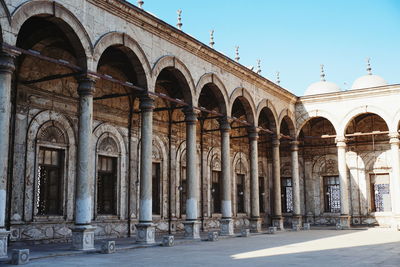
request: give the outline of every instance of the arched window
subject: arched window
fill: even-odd
[[[44,124],[39,131],[37,138],[37,168],[36,191],[36,196],[35,215],[63,215],[63,199],[64,197],[63,188],[65,161],[65,156],[67,145],[67,139],[64,132],[63,132],[55,121],[51,121]]]
[[[117,215],[117,197],[118,167],[118,161],[119,153],[118,146],[114,139],[108,134],[104,134],[106,135],[100,140],[98,147],[97,156],[97,214],[102,215]]]
[[[221,213],[221,196],[222,192],[221,179],[221,166],[219,158],[215,157],[212,161],[211,172],[211,212],[214,213]]]

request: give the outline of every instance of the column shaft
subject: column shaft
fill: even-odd
[[[222,174],[222,187],[223,191],[222,198],[222,218],[232,218],[231,187],[231,177],[230,142],[230,127],[229,122],[225,122],[221,122],[221,152]]]
[[[198,193],[199,187],[197,163],[196,138],[196,127],[197,117],[193,110],[185,110],[186,122],[186,171],[188,187],[187,190],[186,215],[186,220],[191,221],[196,221],[198,217]]]
[[[251,180],[250,178],[251,185],[250,190],[251,188],[251,217],[254,218],[259,218],[260,214],[259,209],[259,184],[258,161],[258,145],[257,141],[258,139],[258,132],[254,129],[253,128],[249,134],[250,150],[250,154]]]
[[[292,144],[291,158],[292,164],[292,175],[293,195],[293,205],[294,203],[293,215],[298,216],[300,216],[301,213],[300,208],[300,184],[299,169],[298,148],[298,141],[293,141]]]
[[[93,94],[95,81],[94,78],[88,75],[84,75],[80,78],[78,87],[79,101],[79,118],[78,141],[78,155],[77,172],[76,189],[75,212],[75,225],[72,229],[72,248],[79,250],[90,250],[94,249],[94,232],[95,228],[90,225],[92,216],[92,203],[94,191],[94,181],[93,172],[90,168],[94,155],[90,153],[92,151],[91,147],[93,111]]]
[[[273,140],[273,169],[274,181],[273,185],[274,193],[274,215],[279,217],[282,216],[281,195],[281,187],[280,166],[280,154],[279,147],[280,143],[278,139]]]
[[[392,160],[392,183],[393,183],[392,187],[394,190],[393,194],[391,194],[394,199],[393,204],[394,202],[393,211],[396,217],[400,217],[400,169],[399,140],[399,135],[396,133],[390,135],[391,154]],[[399,227],[400,225],[398,224],[397,227]],[[399,221],[397,223],[400,223],[400,219]]]
[[[14,52],[1,49],[0,54],[0,128],[2,132],[2,136],[0,139],[0,258],[7,258],[7,247],[9,231],[5,230],[6,207],[7,199],[7,182],[8,166],[9,138],[11,106],[11,88],[12,74],[15,70],[14,59],[17,54]]]
[[[145,96],[140,99],[141,121],[141,148],[140,159],[140,192],[139,223],[152,223],[152,156],[153,122],[153,117],[154,101],[149,97]]]
[[[345,229],[350,227],[350,213],[349,198],[348,179],[347,175],[346,152],[346,141],[344,137],[340,137],[336,139],[337,146],[338,160],[338,168],[340,187],[341,214],[337,225],[338,229]]]
[[[91,149],[92,125],[93,113],[93,101],[94,79],[87,76],[80,78],[78,90],[79,96],[79,120],[78,143],[78,163],[77,170],[76,193],[76,206],[75,225],[88,225],[91,223],[92,213],[93,185],[93,173],[89,170],[90,160],[93,160],[93,155],[90,153]]]

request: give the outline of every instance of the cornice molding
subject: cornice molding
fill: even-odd
[[[231,59],[225,55],[213,49],[189,35],[165,22],[151,14],[129,3],[122,0],[87,0],[88,2],[133,24],[169,42],[216,66],[257,87],[274,96],[291,103],[296,101],[298,97],[285,89]]]

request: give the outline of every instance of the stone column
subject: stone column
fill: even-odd
[[[258,129],[252,127],[249,131],[250,158],[250,173],[251,177],[250,179],[251,187],[250,185],[251,193],[251,208],[250,229],[253,232],[261,232],[261,222],[259,208],[259,183],[258,160]]]
[[[137,231],[136,240],[138,243],[151,244],[155,242],[155,226],[152,222],[152,156],[153,122],[153,118],[154,100],[146,95],[140,98],[141,122],[140,171],[140,191],[139,214],[139,222],[136,226]]]
[[[232,217],[232,205],[231,196],[232,192],[231,173],[230,145],[230,130],[231,128],[229,122],[226,118],[220,119],[221,141],[221,148],[222,182],[222,216],[220,224],[221,224],[221,235],[234,235],[234,229]]]
[[[184,222],[185,234],[185,238],[190,239],[200,239],[200,223],[198,220],[198,197],[199,185],[197,159],[196,132],[197,115],[196,111],[190,108],[184,109],[186,124],[186,164],[187,186],[186,216],[186,221]]]
[[[343,137],[337,137],[336,141],[338,153],[338,167],[340,187],[340,196],[341,212],[339,220],[337,227],[341,229],[346,229],[350,228],[349,199],[348,180],[346,160],[346,139]]]
[[[14,60],[17,55],[15,52],[1,48],[0,53],[0,128],[2,132],[2,136],[0,139],[0,258],[7,258],[7,241],[9,234],[5,227],[6,208],[7,196],[6,197],[7,189],[7,180],[8,162],[9,140],[10,117],[11,109],[11,87],[12,75],[15,69]]]
[[[283,224],[282,209],[281,200],[281,185],[280,168],[281,170],[280,163],[280,143],[279,139],[275,138],[272,143],[273,147],[273,169],[274,181],[273,185],[274,195],[274,214],[272,217],[272,224],[279,229],[283,230],[284,229]]]
[[[293,214],[292,223],[294,228],[296,228],[296,226],[301,227],[302,223],[302,219],[300,206],[300,187],[299,166],[298,152],[299,148],[298,149],[299,142],[297,141],[292,141],[291,144],[291,159],[292,174],[293,196]]]
[[[393,197],[392,203],[394,203],[393,209],[394,217],[395,215],[394,221],[392,227],[400,231],[400,166],[399,143],[399,135],[400,134],[396,133],[389,134],[390,140],[392,159],[392,180],[391,180],[393,191],[394,191],[391,195],[392,199]]]
[[[94,156],[91,152],[92,127],[93,113],[93,96],[95,80],[93,76],[83,75],[78,80],[79,84],[78,88],[79,100],[79,118],[78,141],[78,159],[77,166],[76,189],[75,212],[75,224],[72,230],[72,243],[73,249],[82,250],[90,250],[94,249],[94,233],[95,227],[91,226],[92,210],[92,203],[94,191],[94,179],[92,171],[90,168],[90,162]]]

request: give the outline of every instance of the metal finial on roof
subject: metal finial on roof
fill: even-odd
[[[181,13],[182,15],[182,10],[180,9],[178,10],[177,11],[178,17],[177,22],[177,26],[180,31],[182,27],[182,25],[183,25],[181,21],[182,20]]]
[[[368,75],[372,75],[372,70],[370,62],[370,57],[367,57],[366,61],[367,59],[367,70],[366,68]]]
[[[257,69],[256,73],[260,75],[261,73],[261,60],[259,59],[257,59]]]
[[[137,3],[137,5],[140,6],[138,7],[142,9],[142,7],[144,3],[144,1],[138,0]]]
[[[280,73],[278,70],[276,73],[276,84],[278,84],[279,85],[281,81],[280,80]]]
[[[209,44],[211,48],[214,48],[214,43],[215,45],[214,38],[214,30],[211,30],[210,33],[210,43]]]
[[[323,64],[320,65],[321,71],[321,75],[320,73],[321,81],[326,81],[325,77],[324,66]]]
[[[235,49],[235,61],[237,61],[238,62],[240,58],[239,55],[239,46],[236,46]]]

